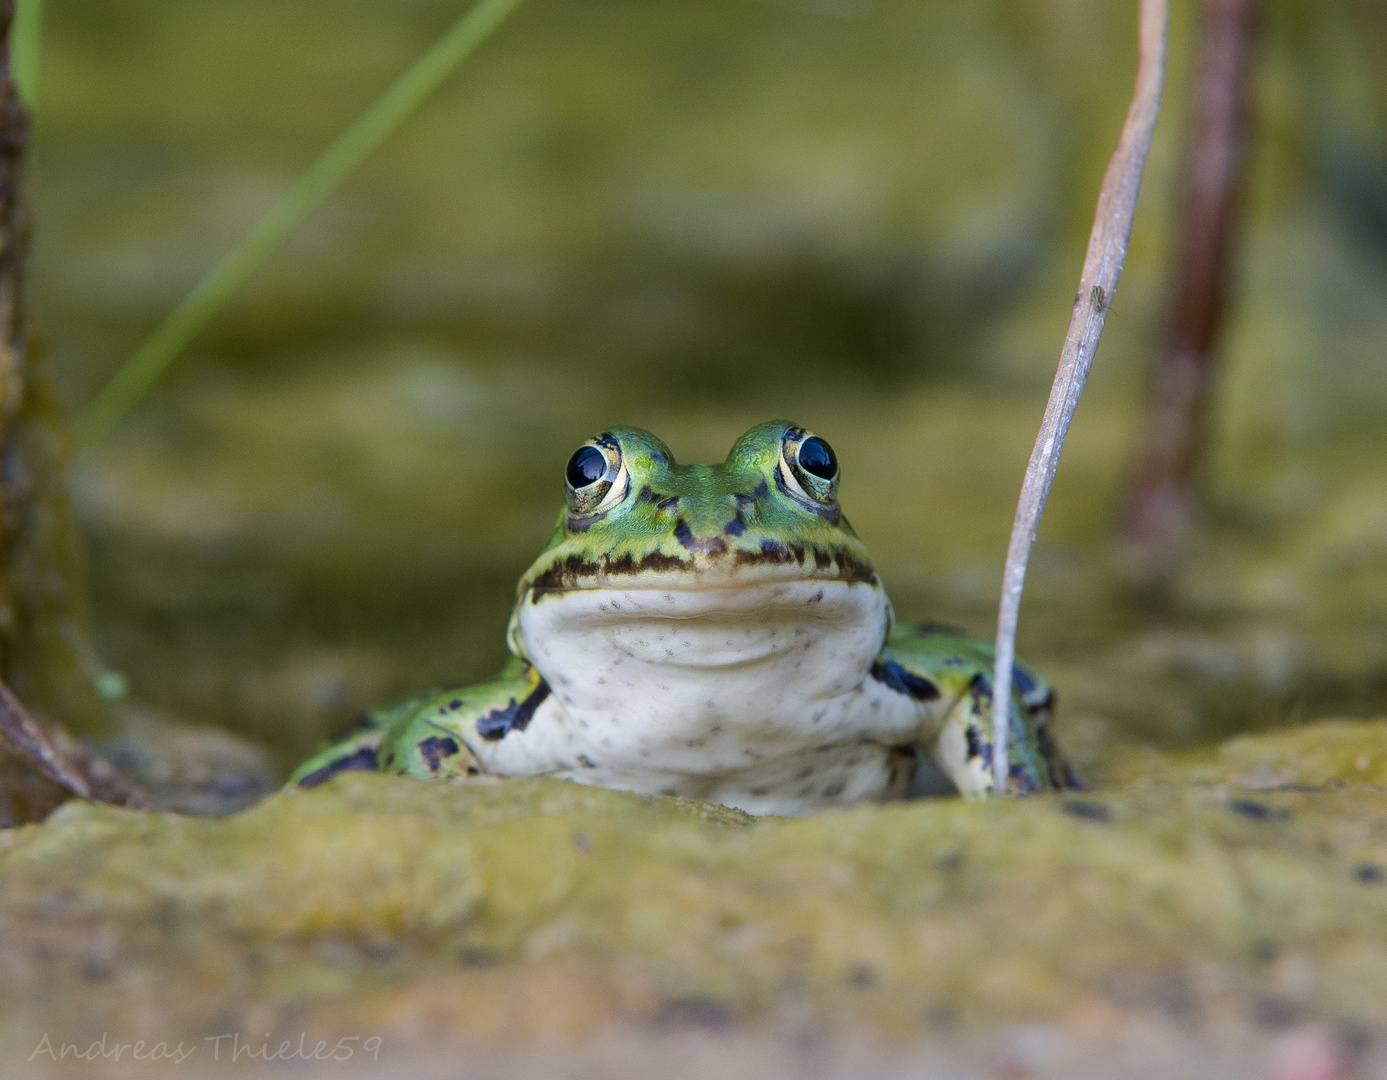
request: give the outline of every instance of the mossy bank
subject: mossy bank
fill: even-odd
[[[1002,1021],[1049,1022],[1096,1010],[1148,1012],[1195,1026],[1233,1017],[1271,1024],[1312,1021],[1373,1030],[1387,996],[1387,722],[1333,722],[1233,741],[1212,754],[1169,758],[1148,752],[1107,762],[1108,783],[1090,794],[970,803],[944,799],[861,807],[797,819],[755,819],[716,807],[531,780],[431,784],[377,775],[345,775],[313,791],[286,791],[235,817],[209,820],[68,804],[44,824],[4,833],[0,867],[4,1042],[19,1048],[45,1029],[77,1043],[106,1031],[195,1040],[223,1030],[427,1030],[472,1038],[587,1033],[614,1022],[661,1023],[682,1016],[719,1024],[757,1024],[795,1002],[819,1027],[901,1037]]]

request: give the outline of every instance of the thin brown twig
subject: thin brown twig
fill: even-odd
[[[996,792],[1008,791],[1010,770],[1008,744],[1016,631],[1027,565],[1070,422],[1083,389],[1124,262],[1143,171],[1160,108],[1164,79],[1169,0],[1141,0],[1139,19],[1140,52],[1134,94],[1118,144],[1103,181],[1079,287],[1055,380],[1024,480],[1008,548],[999,613],[994,674],[993,784]]]
[[[110,762],[94,754],[72,739],[61,728],[47,734],[32,717],[6,684],[0,681],[0,755],[23,762],[35,774],[58,790],[56,797],[51,792],[33,800],[18,790],[9,792],[11,824],[43,820],[51,810],[68,798],[78,798],[91,802],[149,811],[160,810],[159,804],[144,791],[124,778]],[[0,819],[4,819],[5,790],[0,790]]]
[[[0,681],[0,735],[11,750],[26,760],[43,776],[75,797],[92,800],[92,791],[85,778],[72,768],[56,749],[8,686]]]

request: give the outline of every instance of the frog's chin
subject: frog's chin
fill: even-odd
[[[859,688],[883,644],[889,625],[889,605],[881,588],[870,584],[814,579],[741,583],[734,587],[576,589],[520,604],[516,614],[523,650],[578,725],[596,728],[620,711],[657,742],[712,725],[760,724],[763,730],[801,723],[806,712]]]

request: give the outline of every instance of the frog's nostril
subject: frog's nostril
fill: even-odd
[[[700,552],[709,556],[721,555],[727,551],[727,542],[720,536],[715,536],[704,539],[695,536],[687,521],[681,518],[676,523],[673,530],[674,537],[684,548],[696,554]]]

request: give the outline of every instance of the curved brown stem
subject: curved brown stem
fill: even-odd
[[[92,790],[85,778],[64,759],[10,689],[0,681],[0,736],[11,751],[24,759],[46,779],[64,789],[68,795],[88,800],[92,799]]]

